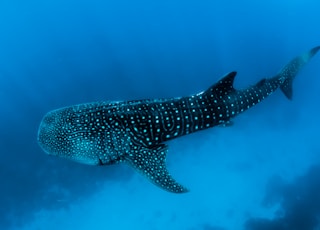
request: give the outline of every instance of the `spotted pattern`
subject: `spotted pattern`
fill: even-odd
[[[274,78],[263,79],[256,84],[243,90],[234,90],[233,83],[237,72],[231,72],[207,90],[198,94],[188,97],[165,99],[127,101],[123,102],[102,102],[82,104],[52,111],[43,118],[39,128],[38,139],[40,146],[49,154],[74,160],[83,163],[95,165],[107,165],[122,162],[126,162],[131,165],[157,185],[171,192],[179,193],[186,192],[186,188],[176,182],[171,176],[166,168],[165,161],[168,147],[163,142],[185,135],[219,125],[229,125],[232,118],[259,103],[280,87],[287,97],[291,99],[292,91],[292,80],[300,69],[320,48],[316,47],[309,52],[291,61]]]
[[[279,80],[264,80],[256,85],[245,90],[237,91],[233,89],[233,81],[236,73],[232,72],[205,92],[189,97],[166,99],[148,100],[121,102],[104,102],[83,104],[57,110],[48,113],[41,124],[39,135],[39,143],[48,153],[68,158],[83,163],[98,165],[106,165],[126,161],[139,171],[148,177],[152,182],[169,191],[177,193],[188,191],[185,187],[181,186],[171,177],[166,168],[165,162],[167,147],[162,143],[171,139],[228,122],[231,118],[258,103],[276,89],[279,85]]]

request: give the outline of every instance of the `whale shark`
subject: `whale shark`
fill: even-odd
[[[38,143],[47,154],[65,158],[89,165],[109,165],[123,162],[128,164],[144,175],[153,183],[163,189],[175,193],[183,193],[189,191],[186,187],[177,182],[169,173],[166,166],[166,158],[168,151],[168,141],[179,137],[216,126],[230,124],[233,118],[264,100],[279,88],[288,99],[292,99],[292,86],[294,78],[301,69],[319,50],[320,46],[318,46],[293,59],[271,78],[264,78],[255,84],[244,89],[235,89],[233,85],[237,72],[231,72],[227,74],[216,83],[204,91],[190,96],[174,98],[152,99],[112,102],[99,102],[87,103],[61,108],[48,112],[41,121],[38,132]]]

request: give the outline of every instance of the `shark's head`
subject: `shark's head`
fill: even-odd
[[[65,108],[52,111],[46,114],[42,120],[38,132],[38,143],[47,154],[72,160],[82,163],[93,165],[97,165],[101,163],[100,162],[98,155],[96,151],[96,143],[88,138],[84,129],[81,133],[78,127],[75,126],[73,120],[76,119],[76,114],[72,107],[69,108]]]

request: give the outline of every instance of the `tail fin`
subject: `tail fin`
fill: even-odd
[[[292,99],[292,86],[293,80],[302,67],[320,50],[320,46],[318,46],[305,53],[297,57],[292,60],[285,66],[280,71],[277,76],[282,82],[280,88],[287,98],[290,100]]]

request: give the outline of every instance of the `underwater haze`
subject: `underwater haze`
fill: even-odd
[[[307,230],[320,229],[320,144],[319,140],[320,86],[320,54],[316,55],[299,73],[293,84],[293,100],[289,101],[280,90],[256,106],[233,119],[233,125],[229,127],[215,127],[167,142],[170,147],[167,158],[168,169],[176,180],[191,189],[187,194],[173,194],[160,189],[125,164],[100,167],[81,164],[45,154],[37,142],[37,133],[42,117],[50,110],[81,103],[99,101],[115,101],[186,96],[203,91],[218,81],[226,72],[237,71],[234,87],[240,89],[251,85],[266,77],[273,77],[291,59],[320,44],[320,2],[315,0],[226,1],[138,0],[101,1],[50,0],[42,1],[0,0],[0,98],[1,108],[0,157],[0,229],[17,230],[93,229],[206,230]]]

